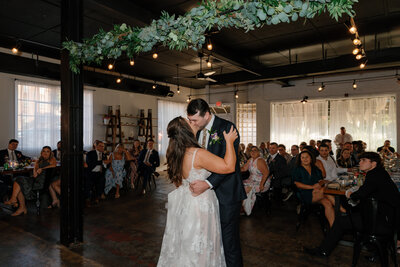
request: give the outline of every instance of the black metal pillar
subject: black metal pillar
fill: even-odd
[[[61,192],[60,236],[61,245],[69,246],[75,243],[79,243],[83,241],[83,147],[83,85],[82,76],[71,72],[69,68],[69,54],[67,50],[61,49],[61,137],[62,141]],[[61,0],[61,43],[65,40],[81,41],[82,37],[83,11],[83,0]]]

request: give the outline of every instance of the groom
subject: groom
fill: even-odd
[[[192,182],[190,189],[196,196],[209,189],[215,190],[219,202],[219,206],[222,234],[223,245],[227,267],[238,266],[243,266],[242,253],[241,253],[239,233],[239,219],[242,200],[246,198],[246,195],[240,174],[239,160],[236,160],[236,169],[234,173],[224,175],[212,173],[205,182],[199,180]],[[220,157],[224,158],[226,144],[223,135],[223,131],[229,132],[232,125],[236,128],[233,123],[211,114],[209,106],[203,99],[194,99],[187,105],[187,113],[189,121],[198,128],[197,137],[199,144],[210,152]],[[239,137],[234,141],[234,146],[236,153],[237,158],[238,154]]]

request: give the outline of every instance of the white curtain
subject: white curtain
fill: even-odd
[[[181,116],[185,118],[187,117],[186,111],[187,103],[181,103],[169,101],[159,100],[158,103],[158,149],[160,157],[161,167],[166,161],[166,152],[168,145],[169,139],[167,133],[167,127],[169,122],[176,117]]]
[[[271,142],[276,142],[280,144],[285,144],[288,150],[291,145],[295,144],[299,144],[303,141],[307,142],[311,139],[319,139],[328,137],[328,101],[308,101],[305,105],[299,102],[283,103],[272,103],[271,126]]]
[[[353,140],[361,140],[367,143],[367,150],[374,151],[380,146],[382,146],[385,140],[387,139],[391,141],[391,147],[397,147],[396,132],[396,119],[395,98],[391,96],[387,96],[383,97],[368,98],[356,99],[350,99],[330,100],[330,121],[329,134],[333,139],[340,131],[340,127],[343,126],[346,128],[346,132],[352,135]]]
[[[60,86],[22,81],[15,81],[16,98],[15,99],[15,118],[16,116],[15,133],[16,139],[20,141],[18,149],[28,156],[38,157],[42,147],[47,145],[54,149],[61,136],[61,93]],[[85,91],[84,96],[84,147],[91,147],[93,126],[93,95],[91,91]]]

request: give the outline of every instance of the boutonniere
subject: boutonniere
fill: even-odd
[[[210,138],[209,145],[214,145],[212,144],[218,143],[220,144],[221,143],[221,139],[218,135],[216,131],[211,129],[212,130],[208,130],[209,135],[210,133]]]

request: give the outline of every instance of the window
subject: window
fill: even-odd
[[[257,130],[256,123],[256,104],[237,104],[237,123],[236,123],[239,131],[240,137],[240,142],[245,144],[247,146],[248,143],[251,143],[255,145],[257,144],[256,135]]]
[[[361,140],[367,143],[367,150],[376,151],[377,147],[382,146],[385,139],[390,140],[393,147],[396,147],[396,124],[395,97],[391,96],[378,96],[371,98],[364,98],[323,100],[309,101],[304,104],[298,102],[280,103],[272,103],[271,126],[271,141],[285,144],[287,147],[304,141],[308,143],[310,139],[320,140],[326,138],[333,140],[340,131],[340,127],[345,126],[346,132],[353,136],[353,140]]]
[[[61,93],[60,86],[21,81],[16,81],[15,85],[16,91],[16,122],[15,135],[19,142],[19,148],[26,155],[37,157],[43,146],[48,145],[55,149],[57,143],[61,138]],[[92,147],[93,111],[93,92],[84,90],[84,95],[84,147]]]

